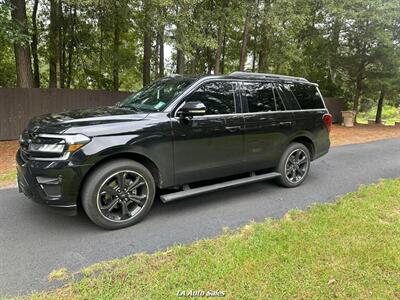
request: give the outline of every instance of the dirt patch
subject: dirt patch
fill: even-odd
[[[357,125],[351,128],[347,128],[339,125],[333,125],[330,137],[331,142],[332,146],[361,143],[378,140],[393,138],[400,138],[400,127],[379,125]]]
[[[15,173],[16,167],[15,156],[19,145],[18,141],[1,141],[0,144],[0,188],[14,187],[15,183]]]
[[[15,170],[15,157],[17,150],[19,146],[18,141],[1,141],[0,144],[0,174],[9,172],[10,171]]]

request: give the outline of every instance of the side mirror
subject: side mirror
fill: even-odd
[[[178,112],[177,115],[181,118],[197,116],[201,116],[206,114],[206,107],[202,102],[198,101],[189,101],[184,104]]]

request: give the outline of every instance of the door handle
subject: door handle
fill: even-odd
[[[235,132],[240,130],[241,128],[241,126],[228,126],[224,128],[230,132]]]
[[[279,125],[285,127],[290,127],[294,124],[292,123],[294,122],[288,121],[284,122],[279,122]]]

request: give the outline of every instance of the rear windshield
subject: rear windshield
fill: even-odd
[[[301,84],[295,83],[297,84],[290,84],[288,85],[291,91],[294,95],[297,101],[301,108],[302,109],[317,109],[324,108],[323,100],[322,99],[318,91],[316,86],[307,84]]]

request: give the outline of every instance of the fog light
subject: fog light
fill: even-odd
[[[61,195],[61,186],[62,178],[61,176],[55,177],[49,177],[38,176],[36,179],[42,189],[48,197],[60,197]]]

